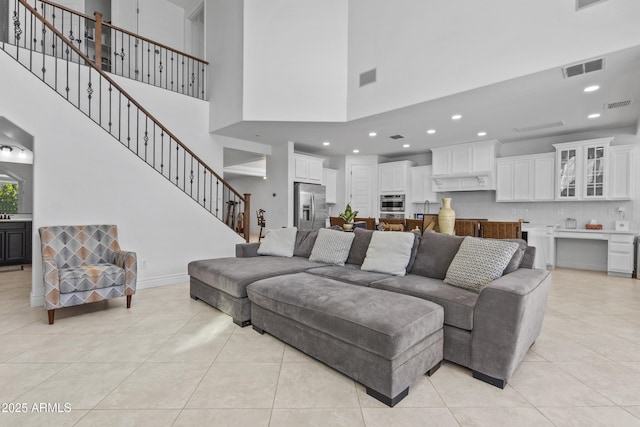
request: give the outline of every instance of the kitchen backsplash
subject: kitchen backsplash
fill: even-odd
[[[451,207],[455,210],[457,218],[484,218],[497,221],[516,221],[521,218],[536,224],[553,225],[557,224],[564,228],[566,218],[575,218],[577,222],[577,227],[582,228],[593,219],[605,229],[611,230],[615,228],[615,221],[619,219],[625,219],[630,221],[630,228],[634,231],[640,231],[640,221],[634,220],[633,205],[631,201],[546,202],[506,203],[495,203],[495,191],[478,191],[476,192],[462,192],[438,193],[440,200],[444,197],[452,197]],[[437,213],[442,205],[441,201],[438,205],[431,204],[430,213]],[[624,218],[617,213],[619,206],[625,210]],[[416,212],[422,212],[422,204],[414,206]]]

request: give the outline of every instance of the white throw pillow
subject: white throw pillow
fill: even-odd
[[[406,275],[406,268],[411,258],[411,254],[415,239],[415,234],[408,232],[393,232],[375,231],[372,236],[361,270],[384,273],[400,276]]]
[[[268,230],[257,251],[258,255],[267,255],[283,257],[292,257],[294,252],[297,230],[296,226],[289,228],[284,228]]]
[[[504,241],[496,239],[488,239],[476,238],[467,236],[462,242],[458,251],[448,268],[444,283],[476,292],[480,292],[494,280],[502,276],[504,270],[519,247],[518,243]]]
[[[328,229],[320,229],[309,258],[309,261],[338,265],[344,265],[348,257],[353,240],[355,236],[353,232],[346,232]]]

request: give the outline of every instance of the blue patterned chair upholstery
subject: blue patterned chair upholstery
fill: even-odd
[[[55,309],[114,298],[126,295],[128,309],[131,304],[131,297],[135,293],[137,276],[137,258],[135,252],[121,251],[117,239],[117,227],[113,225],[85,225],[83,226],[52,226],[39,228],[42,252],[43,272],[45,291],[45,306],[48,311],[49,324],[53,324]]]

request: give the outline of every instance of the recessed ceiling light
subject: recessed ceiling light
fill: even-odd
[[[589,86],[584,89],[584,92],[592,92],[597,91],[600,87],[597,85],[591,85],[593,86]]]
[[[458,114],[456,114],[452,116],[451,119],[454,120],[458,120],[462,118],[462,115]]]
[[[358,149],[354,149],[353,152],[354,153],[359,153],[359,150]]]
[[[18,157],[23,159],[27,157],[26,153],[24,149],[23,149],[18,153]]]
[[[409,148],[410,146],[410,144],[403,144],[403,148]]]
[[[589,114],[588,117],[589,119],[593,119],[598,118],[602,115],[599,113],[592,113],[594,114]]]
[[[369,136],[372,137],[373,137],[377,136],[377,132],[369,132]]]
[[[329,146],[330,144],[330,142],[326,141],[321,144],[324,146]]]
[[[483,136],[486,136],[487,134],[487,132],[483,131],[481,131],[476,134],[481,137]]]
[[[263,180],[266,180],[268,178],[265,176],[263,176]]]
[[[429,129],[428,131],[427,129],[427,134],[435,134],[436,132],[436,130],[434,129]]]

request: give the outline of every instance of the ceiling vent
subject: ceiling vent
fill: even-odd
[[[602,3],[607,0],[576,0],[576,11],[578,11],[590,6],[600,3]]]
[[[601,70],[604,68],[605,62],[604,58],[597,59],[574,65],[563,68],[563,73],[565,78],[568,78],[592,72]]]
[[[388,138],[392,139],[397,140],[405,138],[404,136],[400,134],[395,134],[397,135],[393,135]]]
[[[626,107],[632,104],[632,100],[624,100],[626,101],[621,101],[609,103],[604,104],[604,110],[609,110],[617,108]]]
[[[538,131],[541,130],[564,126],[564,121],[560,121],[558,122],[554,122],[535,125],[517,128],[515,128],[516,131],[521,133],[528,132]]]
[[[378,70],[374,68],[374,69],[367,71],[364,72],[359,75],[359,86],[361,87],[376,82],[376,70]]]

